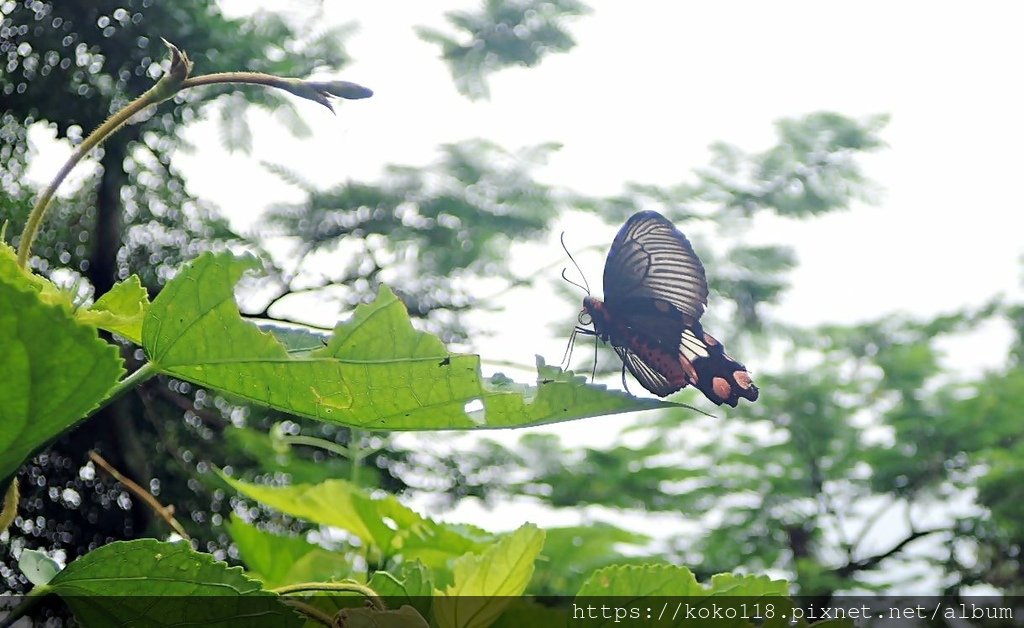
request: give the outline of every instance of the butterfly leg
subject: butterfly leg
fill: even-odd
[[[622,384],[623,388],[627,394],[633,394],[629,390],[626,375],[626,365],[624,362],[622,366],[621,376]]]
[[[576,338],[578,334],[589,336],[596,336],[596,333],[592,330],[579,326],[575,326],[571,334],[560,365],[567,369],[568,369],[570,365],[572,352],[574,348]]]
[[[571,358],[572,351],[578,331],[575,327],[570,335],[562,360],[559,364],[563,369],[567,369],[569,365],[569,361]]]

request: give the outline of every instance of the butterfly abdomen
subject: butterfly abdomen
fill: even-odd
[[[618,349],[626,349],[635,354],[658,373],[664,381],[651,391],[663,397],[676,391],[687,385],[692,377],[698,376],[689,362],[678,359],[674,350],[670,351],[651,338],[647,337],[626,325],[624,321],[614,316],[601,300],[587,296],[584,300],[584,308],[590,314],[596,335]],[[648,382],[644,386],[652,389]]]

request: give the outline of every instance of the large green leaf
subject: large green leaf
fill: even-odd
[[[282,536],[259,530],[233,516],[226,527],[251,575],[260,579],[267,588],[310,581],[329,581],[343,578],[349,575],[351,567],[343,554],[331,551],[308,542],[301,538]]]
[[[486,381],[481,376],[479,355],[449,354],[440,339],[412,328],[405,306],[383,285],[374,303],[358,306],[350,321],[338,325],[327,345],[313,351],[291,352],[272,335],[241,319],[231,289],[243,272],[256,266],[255,258],[207,253],[195,260],[164,288],[148,310],[143,327],[143,345],[151,361],[163,372],[298,415],[356,427],[389,430],[414,430],[507,428],[556,422],[592,416],[679,405],[659,400],[644,399],[586,384],[585,379],[538,362],[538,386],[514,385],[507,377],[497,375]]]
[[[750,618],[759,614],[758,623],[775,628],[785,626],[792,617],[792,602],[788,597],[788,584],[782,580],[773,580],[765,576],[754,576],[727,574],[714,575],[709,585],[701,585],[689,568],[672,565],[617,565],[597,570],[582,586],[576,597],[576,603],[581,606],[592,606],[596,603],[613,597],[617,607],[647,608],[648,620],[657,617],[658,625],[679,626],[700,626],[705,625],[746,627],[756,625]],[[718,607],[724,618],[704,619],[688,617],[685,609],[710,611]],[[605,618],[605,622],[597,621],[593,624],[614,626],[619,623],[613,618]],[[733,609],[733,619],[724,611],[728,607]]]
[[[9,266],[6,271],[0,268],[0,335],[5,341],[0,356],[0,378],[4,391],[0,398],[0,479],[8,477],[33,451],[76,423],[95,408],[116,383],[123,370],[116,348],[102,341],[94,328],[76,322],[67,303],[46,303],[41,299],[45,292],[27,278],[11,272]],[[13,263],[0,254],[0,267]]]
[[[253,401],[312,418],[329,419],[335,408],[351,406],[351,396],[337,360],[291,358],[284,347],[269,334],[259,331],[254,325],[242,321],[233,297],[233,286],[245,271],[259,264],[252,256],[236,258],[228,254],[205,254],[197,259],[164,287],[147,312],[142,329],[143,346],[150,360],[162,371],[198,384],[223,390]]]
[[[467,554],[456,560],[454,566],[454,583],[443,590],[434,601],[432,608],[435,621],[439,628],[486,628],[498,618],[513,599],[522,595],[533,574],[534,563],[544,543],[544,532],[531,524],[527,524],[493,544],[480,554]]]
[[[340,412],[350,424],[376,429],[452,429],[503,428],[550,423],[592,416],[679,405],[658,400],[644,399],[586,384],[586,378],[548,366],[538,357],[538,386],[517,385],[500,373],[486,381],[481,375],[479,355],[450,354],[438,338],[415,330],[401,301],[387,287],[382,287],[375,302],[357,307],[351,320],[337,326],[327,346],[312,355],[330,355],[346,362],[345,377],[354,397],[352,406]]]
[[[271,626],[301,626],[301,619],[283,603],[276,594],[262,589],[259,582],[246,576],[239,567],[230,567],[209,555],[192,550],[187,543],[169,543],[146,539],[111,543],[90,552],[70,564],[46,585],[46,590],[60,595],[72,609],[79,620],[87,626],[135,625],[156,626]]]
[[[293,516],[323,525],[336,527],[348,532],[387,558],[399,554],[406,560],[418,559],[429,567],[444,569],[448,560],[466,553],[480,550],[486,546],[489,539],[481,532],[435,522],[423,517],[400,503],[392,494],[374,498],[359,487],[345,480],[329,480],[319,484],[276,487],[246,483],[222,475],[225,481],[238,491],[262,503]]]

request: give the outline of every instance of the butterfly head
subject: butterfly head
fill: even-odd
[[[579,314],[578,319],[579,325],[588,326],[595,323],[595,321],[599,321],[603,322],[607,317],[607,312],[603,301],[595,297],[588,295],[583,298],[583,308]]]

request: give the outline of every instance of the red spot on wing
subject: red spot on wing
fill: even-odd
[[[746,390],[752,386],[752,380],[749,374],[744,370],[738,370],[733,373],[733,378],[742,389]]]
[[[726,400],[731,396],[731,386],[726,380],[720,377],[715,377],[712,381],[712,389],[719,399]]]

